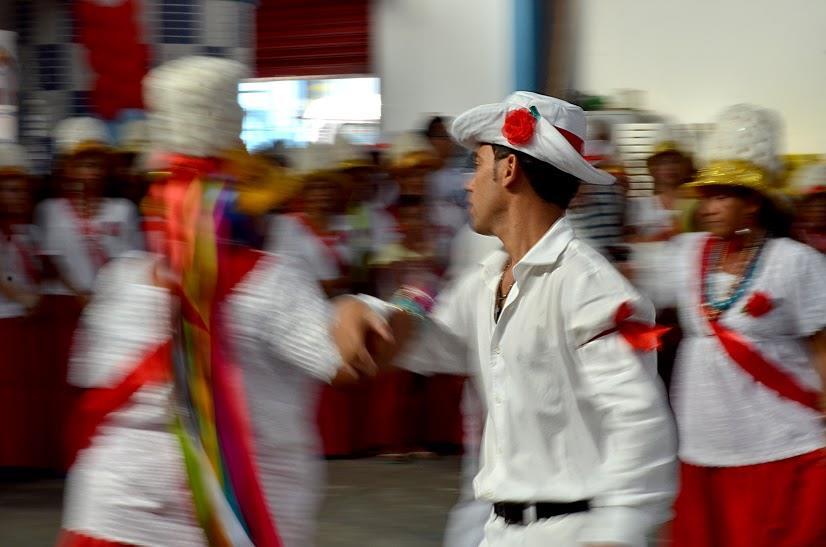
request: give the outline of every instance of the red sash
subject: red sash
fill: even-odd
[[[79,234],[82,243],[86,249],[95,271],[99,270],[108,260],[108,255],[103,246],[101,239],[103,232],[95,224],[94,220],[82,217],[77,211],[70,199],[66,199],[67,206],[68,211],[80,230]]]
[[[70,447],[71,451],[70,464],[74,462],[79,452],[89,446],[97,430],[109,414],[119,409],[128,402],[132,395],[147,383],[164,380],[169,377],[171,365],[171,341],[166,341],[149,351],[138,364],[117,386],[110,388],[96,388],[86,391],[81,397],[75,411],[75,419],[71,427]]]
[[[253,430],[249,414],[242,374],[226,347],[226,338],[214,334],[211,338],[212,348],[212,376],[216,423],[218,427],[221,452],[226,463],[226,471],[231,477],[237,499],[243,500],[242,510],[245,521],[256,544],[261,547],[280,547],[282,544],[262,486],[253,444]],[[212,316],[213,333],[225,333],[224,318],[219,308],[237,284],[241,282],[264,255],[260,252],[247,248],[229,246],[218,250],[222,254]]]
[[[819,402],[822,394],[798,383],[796,378],[765,358],[745,339],[736,332],[723,326],[719,320],[709,320],[701,306],[700,312],[702,316],[707,318],[712,329],[720,344],[730,359],[757,382],[770,389],[782,397],[796,402],[817,412],[821,412]],[[707,273],[708,258],[714,241],[710,236],[705,243],[701,257],[701,270],[700,274],[703,281],[700,285],[701,296],[700,300],[701,304],[703,300],[702,292]]]
[[[631,347],[638,351],[646,352],[658,350],[662,344],[661,338],[672,329],[656,324],[650,325],[642,322],[631,320],[633,313],[632,305],[628,302],[624,302],[620,307],[615,314],[615,322],[617,330]]]

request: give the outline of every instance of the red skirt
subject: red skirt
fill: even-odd
[[[0,415],[4,416],[3,433],[0,437],[0,467],[24,467],[37,468],[48,467],[48,448],[44,442],[44,426],[38,419],[42,411],[39,405],[42,401],[37,399],[38,385],[35,367],[38,363],[37,325],[34,320],[26,317],[0,319]]]
[[[445,375],[423,376],[402,370],[393,370],[378,376],[372,385],[369,404],[370,409],[366,421],[369,446],[374,453],[407,453],[425,450],[454,452],[462,447],[462,422],[460,406],[463,381],[460,377]]]
[[[48,463],[50,468],[66,472],[70,456],[66,437],[67,423],[73,410],[80,390],[69,385],[67,379],[68,365],[74,334],[83,308],[77,299],[71,296],[50,295],[44,297],[41,312],[38,316],[39,358],[34,370],[35,384],[33,396],[38,412],[35,421],[42,430],[49,457]]]
[[[356,425],[353,414],[354,397],[350,387],[342,388],[325,385],[320,392],[317,416],[317,424],[322,443],[323,456],[328,457],[340,457],[352,455],[357,449],[354,442],[357,432]]]
[[[64,529],[61,533],[57,543],[57,547],[133,547],[129,544],[96,538]]]
[[[826,507],[826,452],[818,451],[779,461],[749,466],[718,468],[681,464],[681,489],[675,505],[675,517],[672,527],[672,547],[809,547],[826,546],[826,519],[823,512]]]

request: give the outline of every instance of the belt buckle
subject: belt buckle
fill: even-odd
[[[522,525],[527,525],[533,523],[537,521],[537,509],[536,504],[529,503],[525,505],[523,510],[522,521]]]

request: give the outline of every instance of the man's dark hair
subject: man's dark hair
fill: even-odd
[[[502,160],[512,154],[516,156],[518,162],[535,193],[546,202],[557,206],[562,209],[566,209],[579,190],[580,182],[575,176],[565,172],[550,164],[537,159],[529,155],[502,145],[492,144],[495,161]]]

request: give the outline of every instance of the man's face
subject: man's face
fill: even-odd
[[[478,233],[485,235],[492,235],[494,220],[503,207],[502,200],[502,190],[499,183],[500,178],[497,173],[499,163],[495,159],[492,147],[488,145],[481,145],[476,150],[474,156],[475,170],[473,176],[467,183],[465,188],[469,193],[469,212],[473,228]]]

